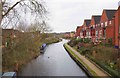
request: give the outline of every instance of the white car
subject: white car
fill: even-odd
[[[16,72],[5,72],[2,76],[2,78],[7,78],[5,77],[10,78],[16,78]]]

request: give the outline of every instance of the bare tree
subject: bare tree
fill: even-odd
[[[44,1],[40,0],[14,0],[17,2],[12,3],[8,0],[0,0],[3,2],[0,4],[0,8],[2,9],[0,12],[1,15],[2,13],[2,16],[0,20],[0,24],[5,25],[3,26],[7,27],[7,25],[11,23],[11,22],[15,24],[16,25],[17,25],[19,21],[22,17],[22,15],[30,13],[35,19],[40,20],[44,18],[47,12],[45,6],[43,5],[45,5]]]
[[[2,0],[0,0],[0,23],[1,25],[2,17]],[[1,27],[1,26],[0,25],[0,27]]]
[[[48,23],[44,21],[40,22],[36,21],[33,25],[32,23],[31,25],[28,29],[28,31],[33,32],[39,31],[40,33],[51,32],[52,30],[48,24],[46,24]]]
[[[16,29],[22,32],[26,32],[28,28],[26,23],[22,21],[20,21],[18,25],[15,29]]]

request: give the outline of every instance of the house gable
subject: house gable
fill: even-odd
[[[85,20],[84,21],[83,26],[86,27],[87,26]]]
[[[101,23],[102,23],[106,21],[108,21],[108,19],[105,11],[104,9],[101,17],[100,22]]]
[[[107,18],[109,19],[107,20],[112,20],[112,17],[113,19],[115,12],[118,10],[105,10]]]
[[[88,28],[90,25],[91,20],[85,20],[85,23]]]
[[[90,24],[91,25],[95,25],[94,15],[93,17],[92,15],[92,18]]]

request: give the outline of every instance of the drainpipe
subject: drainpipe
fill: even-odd
[[[119,36],[119,32],[120,30],[119,29],[120,29],[120,11],[119,11],[119,8],[120,8],[120,1],[118,2],[118,36]],[[120,46],[119,46],[120,44],[119,40],[120,38],[118,40],[118,46],[119,46],[119,48],[118,48],[118,58],[120,60],[120,58],[119,57],[120,55],[119,54],[120,53]],[[120,73],[120,71],[119,71],[119,65],[118,65],[118,75]],[[119,63],[118,63],[119,64]]]
[[[114,43],[114,47],[115,45],[115,24],[116,26],[115,21],[115,15],[112,20],[113,20],[114,32],[113,31],[114,37],[113,36],[114,42],[113,40]]]
[[[120,17],[119,9],[120,5],[120,0],[118,3],[118,37],[120,34],[119,32],[120,30],[119,26],[120,28],[120,19],[119,21]],[[120,40],[118,38],[118,44],[120,50],[120,41],[119,43]]]
[[[119,56],[120,56],[120,51],[119,50],[120,50],[120,42],[119,42],[120,40],[119,40],[119,35],[120,33],[119,32],[120,31],[120,28],[119,27],[120,27],[120,20],[119,20],[120,19],[120,16],[119,15],[120,15],[120,13],[119,13],[120,1],[118,2],[118,60],[120,60],[120,57]],[[118,64],[118,75],[120,72],[119,69],[120,68]],[[118,61],[118,62],[120,62]],[[119,63],[118,63],[119,64]]]

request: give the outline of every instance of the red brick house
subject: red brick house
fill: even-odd
[[[82,34],[83,32],[83,38],[86,38],[86,28],[83,24]]]
[[[85,19],[87,20],[84,20],[82,32],[83,32],[83,38],[89,38],[90,36],[90,29],[89,28],[91,20],[89,19]]]
[[[79,35],[81,39],[82,38],[91,38],[91,41],[94,42],[99,42],[101,41],[106,43],[110,42],[114,45],[116,46],[114,47],[120,48],[120,3],[119,6],[117,10],[113,9],[104,9],[102,13],[102,15],[103,16],[99,15],[92,16],[91,20],[84,20],[84,22],[82,26],[81,27],[77,27],[76,32],[78,37]]]
[[[76,30],[75,37],[79,37],[80,35],[80,28],[79,27],[81,26],[77,26]]]
[[[116,10],[114,21],[115,19],[115,47],[119,48],[118,47],[120,48],[120,7],[119,5],[117,12]]]
[[[98,25],[100,22],[101,16],[99,15],[94,15],[96,16],[92,16],[90,24],[91,36],[91,38],[92,42],[96,42],[97,40],[96,36],[98,36],[98,33],[100,29],[96,28],[100,25]],[[97,32],[97,33],[96,34],[96,32]]]
[[[8,39],[12,40],[17,37],[18,37],[18,35],[22,32],[17,31],[19,30],[9,29],[2,29],[2,46],[4,47],[5,46],[7,41],[8,41]]]
[[[80,37],[78,38],[83,38],[83,26],[81,26],[79,27],[80,33]]]
[[[91,33],[90,28],[90,24],[91,20],[90,19],[86,19],[85,21],[84,19],[84,25],[86,33],[86,37],[84,38],[91,38],[90,31]]]
[[[76,30],[75,37],[80,38],[84,37],[83,36],[83,34],[82,30],[83,26],[77,26]]]
[[[109,42],[107,41],[112,40],[112,44],[114,44],[114,38],[115,36],[114,31],[115,33],[114,28],[114,19],[113,18],[116,11],[117,10],[103,10],[102,16],[100,21],[102,34],[100,35],[102,36],[101,39],[102,39],[106,42]]]

